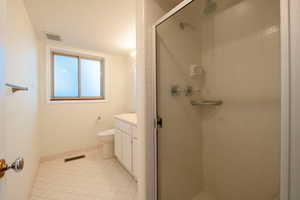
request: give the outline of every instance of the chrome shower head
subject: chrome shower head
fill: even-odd
[[[207,0],[206,3],[206,7],[204,9],[204,14],[208,15],[216,11],[217,7],[217,3],[213,0]]]

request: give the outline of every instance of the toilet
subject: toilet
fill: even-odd
[[[113,158],[114,154],[114,137],[113,137],[115,133],[115,129],[110,129],[102,131],[96,134],[100,138],[102,146],[102,152],[103,158],[107,159],[112,158]]]

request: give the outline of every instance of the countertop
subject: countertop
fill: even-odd
[[[129,123],[136,126],[137,124],[137,114],[135,113],[123,113],[125,114],[120,114],[113,116],[118,119]]]

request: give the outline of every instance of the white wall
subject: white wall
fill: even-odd
[[[0,0],[0,159],[6,158],[5,157],[5,146],[4,148],[5,143],[4,122],[4,87],[5,89],[4,83],[5,85],[4,78],[5,58],[5,34],[6,28],[5,28],[6,8],[6,0]],[[0,199],[5,199],[5,180],[1,180],[3,181],[0,181]]]
[[[37,74],[38,68],[38,51],[36,37],[32,26],[26,11],[23,0],[9,0],[7,3],[7,52],[6,59],[7,61],[5,77],[5,82],[23,85],[29,87],[29,91],[12,94],[7,89],[5,100],[5,132],[6,138],[5,142],[6,148],[6,160],[10,162],[14,161],[19,155],[25,158],[25,167],[23,171],[17,174],[11,170],[6,174],[7,188],[7,196],[5,200],[24,200],[28,198],[37,169],[39,160],[39,134],[37,130],[38,104],[38,78]]]
[[[131,92],[129,96],[130,106],[130,112],[136,112],[137,110],[137,78],[136,73],[137,69],[136,60],[136,56],[130,56],[129,59],[129,86],[131,90]]]
[[[137,68],[137,110],[139,123],[138,124],[138,131],[141,136],[139,140],[139,170],[138,195],[140,200],[149,199],[154,199],[155,189],[151,183],[155,182],[155,177],[153,177],[153,168],[155,164],[153,160],[154,151],[153,146],[153,124],[152,124],[154,117],[152,101],[153,84],[152,75],[152,58],[153,54],[152,45],[152,27],[157,20],[171,8],[175,5],[173,0],[171,3],[164,0],[137,0],[137,54],[136,58]]]
[[[299,121],[300,117],[300,105],[299,107],[300,95],[299,91],[300,85],[300,68],[299,70],[300,63],[300,59],[299,55],[300,49],[300,24],[299,20],[300,16],[300,2],[297,0],[290,0],[290,21],[291,31],[290,35],[291,43],[290,42],[291,48],[291,75],[292,81],[291,79],[292,84],[291,93],[291,136],[292,134],[291,143],[291,184],[292,182],[291,189],[291,200],[298,200],[300,197],[300,153],[300,138],[299,133],[300,129],[300,125]]]
[[[105,79],[107,102],[97,102],[89,103],[85,102],[71,103],[63,103],[59,102],[53,103],[49,103],[47,94],[47,90],[49,90],[49,85],[47,82],[47,67],[49,67],[47,63],[47,49],[45,44],[41,43],[40,51],[41,61],[39,76],[40,74],[40,100],[41,116],[42,152],[42,157],[46,156],[50,156],[70,151],[83,149],[95,146],[99,144],[99,138],[95,136],[97,132],[103,130],[113,128],[113,116],[120,113],[129,112],[130,110],[130,105],[129,101],[132,88],[130,86],[130,68],[128,56],[120,56],[107,54],[74,48],[60,46],[56,46],[70,52],[77,52],[83,54],[99,55],[105,57]],[[97,122],[96,120],[98,116],[101,116],[101,120]]]

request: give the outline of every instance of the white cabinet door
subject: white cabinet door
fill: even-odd
[[[122,147],[123,151],[123,157],[122,162],[124,166],[125,166],[128,171],[132,171],[132,149],[131,136],[128,135],[124,133],[122,133],[122,137],[123,143]]]
[[[115,137],[114,143],[115,141],[114,147],[114,151],[116,156],[118,160],[122,162],[123,157],[122,154],[122,144],[123,146],[122,142],[123,144],[122,139],[122,135],[123,133],[121,131],[117,130],[115,130],[115,134],[114,139]]]
[[[135,178],[138,179],[137,177],[138,173],[138,141],[137,139],[133,139],[133,143],[132,147],[133,145],[132,153],[133,151],[132,156],[133,156],[132,161],[133,166],[132,167],[132,173]]]
[[[133,138],[139,139],[138,138],[137,127],[136,126],[132,126],[132,134]]]

